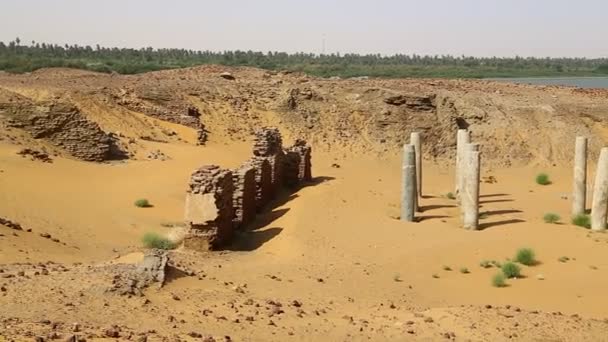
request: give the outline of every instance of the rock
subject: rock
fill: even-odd
[[[149,152],[146,157],[148,159],[155,160],[159,160],[163,161],[170,160],[171,158],[159,150],[155,150]]]
[[[65,339],[63,340],[66,342],[78,342],[77,336],[75,335],[70,335]]]
[[[39,161],[47,163],[52,163],[52,159],[47,153],[35,150],[29,148],[25,148],[16,153],[23,157],[28,157],[28,156],[34,161]]]
[[[112,327],[105,329],[103,332],[103,336],[106,337],[112,338],[116,338],[120,337],[120,330],[116,327]]]
[[[219,76],[222,78],[229,80],[234,80],[236,79],[231,73],[227,72],[222,72]]]
[[[75,106],[69,103],[57,101],[36,102],[15,94],[16,100],[8,103],[3,103],[4,109],[3,113],[8,114],[9,126],[25,130],[35,139],[43,139],[67,152],[73,157],[87,161],[102,161],[126,158],[126,154],[118,145],[118,141],[114,136],[103,131],[95,122],[91,121]],[[39,154],[35,154],[42,158],[46,158]]]
[[[8,228],[15,230],[23,230],[23,228],[20,224],[4,218],[0,217],[0,225],[3,225],[7,227]]]

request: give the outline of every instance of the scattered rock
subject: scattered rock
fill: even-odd
[[[34,150],[29,148],[25,148],[16,153],[23,157],[27,157],[29,156],[31,160],[35,161],[39,161],[47,163],[52,163],[52,158],[45,152]]]
[[[222,78],[229,80],[234,80],[236,79],[231,73],[227,72],[222,72],[219,76]]]

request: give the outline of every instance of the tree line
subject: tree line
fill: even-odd
[[[231,66],[249,66],[272,70],[286,70],[299,71],[322,77],[356,77],[360,76],[381,77],[448,77],[471,78],[499,77],[556,76],[591,76],[608,75],[608,58],[545,58],[523,57],[473,57],[469,56],[400,54],[388,56],[377,54],[328,54],[240,51],[197,51],[185,49],[155,49],[150,47],[138,49],[95,46],[62,45],[34,42],[25,44],[17,38],[7,43],[0,42],[0,70],[13,73],[29,72],[48,67],[68,67],[108,73],[132,74],[167,69],[180,68],[208,64],[215,64]]]

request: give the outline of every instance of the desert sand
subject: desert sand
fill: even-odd
[[[231,83],[216,76],[223,68],[208,67],[131,76],[110,76],[70,70],[44,70],[26,76],[0,75],[0,90],[11,94],[0,109],[0,124],[15,103],[46,101],[68,101],[105,132],[114,132],[128,159],[97,162],[79,160],[49,138],[34,138],[29,131],[3,123],[0,144],[0,217],[19,223],[23,231],[0,225],[0,341],[67,338],[138,340],[331,341],[471,340],[476,341],[523,340],[608,341],[608,236],[570,224],[574,135],[587,135],[590,139],[588,187],[592,186],[596,155],[606,140],[607,92],[500,84],[482,81],[413,80],[321,80],[293,74],[277,75],[254,69],[230,69],[237,79]],[[141,296],[122,296],[108,290],[120,265],[138,263],[143,257],[141,238],[146,231],[168,235],[183,226],[185,191],[193,169],[209,163],[232,169],[251,155],[252,130],[265,124],[279,127],[288,143],[301,136],[313,145],[313,181],[292,192],[285,191],[223,250],[201,253],[182,248],[170,251],[172,263],[165,286],[147,288]],[[445,196],[454,189],[454,157],[458,119],[466,121],[475,141],[482,143],[481,230],[463,230],[457,202]],[[423,195],[418,223],[400,221],[401,146],[413,130],[422,131],[424,140]],[[196,145],[199,127],[159,115],[158,109],[135,93],[143,86],[168,90],[172,100],[152,103],[171,114],[190,105],[199,109],[209,138],[201,145]],[[480,267],[482,260],[505,261],[523,247],[533,248],[540,263],[522,267],[523,278],[507,280],[507,288],[492,287],[491,279],[500,269]],[[25,147],[46,151],[53,162],[46,163],[17,154]],[[538,172],[548,172],[553,183],[543,187],[533,181]],[[543,214],[557,212],[562,218],[560,224],[543,223]],[[132,204],[138,198],[149,199],[153,207],[140,209]],[[385,98],[404,94],[405,107]],[[149,158],[157,150],[166,158]]]

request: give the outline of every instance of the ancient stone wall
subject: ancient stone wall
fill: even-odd
[[[278,129],[271,127],[263,127],[255,132],[255,136],[253,150],[254,156],[263,157],[267,159],[270,163],[272,176],[271,180],[273,197],[279,192],[279,191],[283,184],[283,170],[284,154],[282,144],[282,138]]]
[[[254,166],[247,162],[233,171],[232,175],[234,187],[233,199],[234,215],[233,222],[235,230],[241,228],[252,222],[255,218],[257,209],[256,206],[256,170]]]
[[[248,161],[255,169],[256,198],[256,208],[259,213],[272,199],[272,169],[270,163],[266,158],[262,157],[254,157]]]
[[[298,166],[298,180],[301,182],[308,182],[312,180],[312,173],[311,171],[312,165],[311,161],[312,157],[312,148],[307,145],[306,141],[299,139],[297,139],[293,145],[287,149],[288,152],[297,153],[300,157],[300,162]]]
[[[293,146],[283,150],[281,135],[277,129],[265,127],[257,131],[253,150],[254,156],[232,172],[213,165],[202,166],[192,174],[186,199],[186,221],[189,226],[189,231],[184,240],[184,246],[196,250],[204,251],[217,248],[229,242],[234,229],[241,229],[254,220],[256,213],[262,211],[269,202],[273,200],[282,188],[295,189],[303,182],[311,180],[311,148],[302,140],[297,140]]]
[[[186,197],[186,221],[190,229],[184,240],[184,246],[195,250],[204,251],[218,248],[228,242],[233,234],[233,176],[231,171],[223,169],[215,165],[207,165],[198,169],[192,174],[189,185],[189,190]]]
[[[301,161],[301,158],[299,153],[292,151],[286,150],[284,159],[283,168],[283,182],[286,187],[291,188],[296,188],[299,184],[299,173]]]
[[[253,152],[254,156],[269,157],[278,154],[282,153],[282,138],[280,133],[278,129],[273,127],[263,127],[256,131],[254,141]]]

